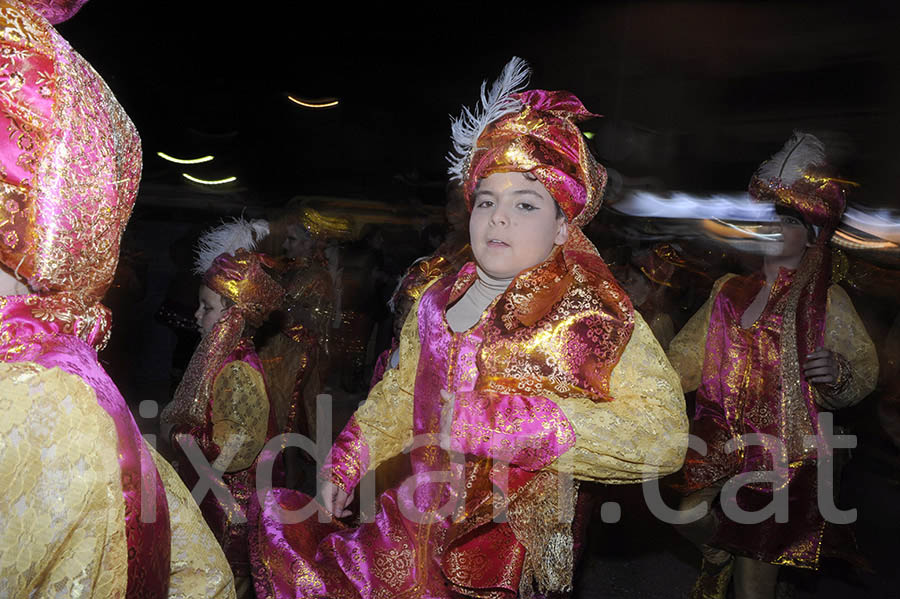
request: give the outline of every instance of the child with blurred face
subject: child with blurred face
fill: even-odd
[[[879,366],[874,346],[847,294],[833,279],[830,249],[826,245],[845,208],[843,181],[829,174],[824,145],[813,135],[796,132],[783,149],[761,165],[751,180],[749,192],[755,200],[772,203],[779,218],[770,230],[779,240],[764,244],[762,270],[748,275],[727,274],[717,281],[708,300],[670,343],[669,359],[681,376],[684,391],[696,391],[696,406],[692,432],[703,441],[704,454],[689,450],[678,485],[684,494],[680,510],[685,520],[676,523],[678,531],[699,546],[704,561],[690,597],[725,597],[733,574],[736,599],[775,597],[779,567],[783,564],[818,569],[823,538],[839,538],[837,524],[825,520],[819,501],[827,485],[815,482],[820,474],[835,475],[830,467],[819,470],[818,458],[832,448],[810,452],[804,445],[805,434],[813,433],[826,440],[831,432],[822,429],[822,413],[856,404],[874,388]],[[728,517],[726,493],[716,502],[725,484],[747,476],[767,477],[776,470],[776,446],[790,468],[786,484],[741,486],[739,502],[748,513],[775,501],[776,488],[785,492],[784,502],[791,505],[788,521],[768,518],[750,527]],[[741,436],[749,431],[766,439],[765,447],[743,442]],[[713,506],[698,519],[691,509],[703,503]],[[741,446],[740,459],[733,459],[732,442]]]

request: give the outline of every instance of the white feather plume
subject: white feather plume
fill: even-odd
[[[452,144],[453,149],[447,156],[450,166],[448,170],[451,180],[464,181],[469,160],[479,137],[488,125],[502,116],[518,111],[522,108],[522,103],[510,96],[528,86],[531,70],[526,60],[514,56],[504,67],[499,78],[494,82],[488,93],[486,80],[481,84],[480,105],[471,110],[464,106],[459,118],[451,118]]]
[[[764,180],[780,179],[783,185],[790,186],[804,175],[809,167],[815,165],[823,165],[826,161],[826,154],[823,142],[811,134],[795,130],[792,136],[780,151],[758,168],[757,176]]]
[[[194,273],[202,275],[212,266],[214,259],[224,253],[234,254],[237,250],[242,248],[253,252],[257,244],[269,234],[269,223],[263,219],[249,220],[239,217],[208,230],[198,240],[195,251]]]

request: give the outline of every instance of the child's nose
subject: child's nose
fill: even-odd
[[[502,225],[508,224],[508,216],[507,212],[505,208],[501,206],[496,206],[491,215],[491,223],[497,225],[497,224]]]

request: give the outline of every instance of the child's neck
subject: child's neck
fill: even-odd
[[[478,280],[486,290],[498,290],[497,296],[498,295],[507,289],[514,277],[502,278],[494,277],[486,273],[481,267],[476,265],[476,271],[478,278]]]
[[[765,256],[762,270],[768,284],[772,284],[778,277],[779,271],[782,267],[788,270],[796,270],[803,258],[805,252],[798,255],[782,256]]]

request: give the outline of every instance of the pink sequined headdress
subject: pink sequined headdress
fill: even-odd
[[[105,83],[85,60],[73,50],[46,19],[58,22],[74,14],[83,2],[3,0],[0,7],[0,126],[6,133],[0,137],[0,261],[8,272],[25,279],[33,290],[67,313],[64,330],[100,347],[109,333],[110,316],[99,303],[113,279],[117,264],[121,237],[135,201],[141,170],[141,148],[137,131]]]

